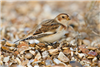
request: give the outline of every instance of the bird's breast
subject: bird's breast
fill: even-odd
[[[53,42],[58,40],[63,37],[66,32],[66,31],[63,27],[61,30],[60,28],[57,32],[57,33],[50,35],[47,36],[39,39],[40,42]]]

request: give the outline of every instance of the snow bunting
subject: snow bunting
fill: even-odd
[[[27,40],[36,39],[40,41],[41,42],[45,42],[50,43],[58,40],[62,37],[63,37],[65,33],[66,33],[68,20],[70,20],[69,16],[65,13],[62,13],[60,14],[56,17],[53,19],[51,19],[41,22],[40,26],[39,24],[38,26],[34,32],[31,32],[32,34],[22,39],[15,41],[15,42],[19,41],[23,41]]]

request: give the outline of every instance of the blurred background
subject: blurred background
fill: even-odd
[[[0,35],[1,33],[0,38],[2,39],[4,38],[11,41],[21,38],[24,36],[37,25],[41,23],[42,21],[47,19],[51,19],[55,18],[58,14],[62,13],[66,13],[71,17],[71,21],[69,23],[69,27],[70,25],[77,34],[77,31],[79,35],[83,35],[78,38],[84,38],[84,36],[84,35],[88,35],[86,36],[85,36],[86,38],[91,40],[100,38],[100,7],[99,9],[100,5],[99,6],[100,2],[100,1],[11,1],[13,2],[9,1],[2,1],[1,4],[1,16],[0,31]]]

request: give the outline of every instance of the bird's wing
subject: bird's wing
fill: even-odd
[[[62,24],[60,24],[54,20],[47,20],[43,22],[39,25],[41,26],[38,26],[38,27],[34,33],[26,38],[22,39],[22,41],[32,39],[36,39],[50,35],[55,34],[56,34],[57,30],[61,25]]]
[[[41,23],[40,25],[36,30],[33,35],[44,34],[54,34],[60,25],[59,23],[52,19],[51,20],[47,20]]]

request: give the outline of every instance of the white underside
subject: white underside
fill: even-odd
[[[64,29],[63,30],[58,32],[58,33],[48,36],[44,37],[39,39],[40,42],[53,42],[58,40],[63,37],[66,32]]]

